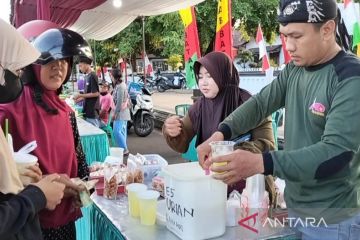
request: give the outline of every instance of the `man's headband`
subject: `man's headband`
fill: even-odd
[[[337,15],[337,5],[335,0],[280,0],[279,12],[278,19],[279,23],[285,25],[288,23],[322,23],[332,19],[335,19]]]

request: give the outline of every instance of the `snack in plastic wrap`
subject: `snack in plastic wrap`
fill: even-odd
[[[117,183],[116,175],[112,176],[108,182],[105,178],[104,187],[104,196],[109,199],[114,199],[116,198],[118,186]]]
[[[161,196],[164,197],[164,179],[162,177],[158,176],[157,176],[152,179],[152,188],[160,193]]]
[[[142,155],[138,154],[135,156],[131,154],[130,154],[127,161],[128,173],[130,175],[132,175],[133,182],[136,183],[143,183],[144,181],[144,174],[142,169],[142,165],[144,162],[144,158]],[[131,177],[129,175],[128,178],[130,180]],[[127,184],[131,182],[130,181],[127,181]]]
[[[109,199],[116,199],[118,187],[117,178],[117,168],[110,166],[106,166],[104,169],[104,197],[108,198]]]
[[[134,183],[143,183],[144,181],[144,174],[142,170],[140,169],[135,169],[135,171],[133,173]]]

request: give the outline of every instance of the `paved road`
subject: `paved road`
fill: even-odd
[[[174,151],[169,147],[164,139],[162,134],[160,130],[156,129],[147,137],[138,137],[133,131],[133,129],[131,129],[128,135],[128,147],[131,153],[134,154],[138,153],[143,154],[151,154],[155,153],[160,155],[171,164],[184,162],[180,154]]]
[[[169,164],[178,163],[184,162],[180,154],[172,150],[167,144],[160,130],[156,128],[148,137],[138,137],[134,132],[132,127],[128,135],[128,147],[131,153],[134,154],[138,153],[143,154],[149,154],[156,153],[160,155],[167,160]],[[175,106],[179,104],[192,104],[192,90],[167,90],[166,92],[160,93],[155,91],[152,96],[153,103],[154,105],[154,109],[160,110],[171,113],[175,113]]]
[[[158,92],[154,92],[152,95],[153,105],[154,103],[154,109],[160,110],[172,113],[175,113],[175,106],[181,104],[191,104],[194,102],[191,98],[192,94],[192,90],[168,90],[162,93]]]

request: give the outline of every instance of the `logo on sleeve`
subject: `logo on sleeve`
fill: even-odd
[[[320,116],[324,116],[325,115],[325,111],[326,109],[324,105],[322,103],[316,102],[316,98],[315,97],[314,101],[309,108],[313,114]]]

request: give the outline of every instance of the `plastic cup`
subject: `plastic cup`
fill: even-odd
[[[127,185],[126,188],[128,196],[129,210],[131,216],[134,217],[139,217],[139,205],[138,194],[147,190],[147,186],[145,184],[137,183],[134,183]]]
[[[16,163],[17,169],[20,175],[20,178],[22,182],[25,186],[35,181],[30,177],[22,175],[27,171],[28,171],[27,167],[35,165],[38,161],[38,159],[36,156],[26,153],[20,153],[16,152],[15,154],[14,152],[14,158]]]
[[[123,157],[124,149],[119,147],[111,147],[110,150],[110,156],[118,158],[120,160],[118,160],[121,165],[123,162]]]
[[[212,154],[212,157],[214,157],[226,155],[232,152],[234,149],[235,142],[231,141],[215,141],[210,143],[211,150]],[[212,166],[223,166],[227,164],[226,162],[217,162],[212,164],[214,165]]]
[[[138,193],[139,204],[140,216],[140,220],[141,224],[146,225],[154,225],[156,220],[157,204],[157,200],[160,195],[159,192],[151,190],[147,190],[149,191],[145,191]]]

